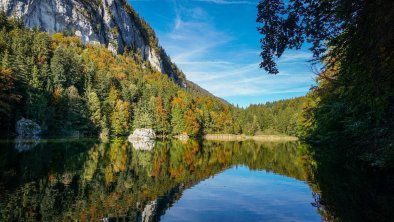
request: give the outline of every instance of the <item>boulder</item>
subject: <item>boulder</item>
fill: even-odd
[[[38,124],[33,121],[28,119],[23,118],[16,122],[16,131],[18,135],[18,138],[23,139],[38,139],[40,136],[41,132],[41,128]]]
[[[150,129],[142,128],[140,129],[136,129],[128,138],[128,139],[130,142],[137,141],[147,141],[154,140],[156,137],[156,135],[153,129]]]

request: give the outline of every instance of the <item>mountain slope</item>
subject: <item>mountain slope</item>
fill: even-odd
[[[128,135],[136,128],[153,128],[157,134],[162,136],[185,134],[195,136],[213,132],[222,133],[234,133],[234,107],[225,103],[194,84],[185,80],[183,85],[157,71],[143,60],[137,50],[128,50],[121,54],[116,55],[101,44],[82,44],[81,39],[76,36],[57,33],[52,35],[38,30],[25,28],[21,20],[11,18],[0,10],[0,135],[12,135],[19,119],[26,118],[32,120],[41,126],[42,131],[45,136],[76,136],[83,135],[94,136],[100,133],[103,137]]]
[[[163,49],[158,45],[158,41],[153,30],[133,9],[125,0],[0,0],[0,8],[9,16],[15,16],[21,18],[26,26],[30,28],[38,28],[51,34],[57,32],[64,32],[73,35],[79,36],[84,44],[89,43],[98,43],[106,45],[113,53],[123,53],[125,49],[139,51],[143,60],[149,61],[150,65],[157,70],[168,75],[182,87],[186,87],[186,82],[184,74],[171,61]]]

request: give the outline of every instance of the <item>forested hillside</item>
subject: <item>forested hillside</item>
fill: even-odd
[[[96,135],[100,133],[111,135],[126,135],[136,128],[146,127],[153,128],[160,135],[178,134],[185,133],[192,135],[211,132],[234,133],[234,122],[233,115],[235,108],[217,98],[193,88],[187,89],[182,88],[167,76],[160,73],[151,67],[149,63],[142,60],[137,50],[128,50],[122,55],[115,55],[104,46],[87,44],[83,45],[78,37],[57,33],[51,36],[46,33],[35,30],[25,29],[20,21],[7,18],[5,14],[0,13],[0,111],[1,131],[8,135],[13,132],[16,121],[23,117],[36,121],[43,129],[45,134],[67,135],[76,132],[86,135]]]
[[[294,99],[282,100],[274,102],[269,102],[265,104],[252,105],[245,109],[241,118],[242,125],[244,129],[244,133],[249,135],[262,134],[276,134],[297,135],[297,120],[302,110],[303,104],[305,101],[305,97],[299,97]]]

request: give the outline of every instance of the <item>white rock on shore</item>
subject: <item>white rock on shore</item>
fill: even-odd
[[[138,150],[152,150],[154,146],[154,140],[156,137],[156,135],[153,129],[147,129],[143,128],[141,129],[137,129],[128,137],[128,141],[132,143],[133,147]]]
[[[23,118],[18,121],[17,122],[16,127],[16,131],[18,135],[18,137],[22,139],[24,138],[29,139],[33,138],[35,139],[39,138],[39,137],[41,133],[41,128],[38,124],[33,121],[28,119]]]

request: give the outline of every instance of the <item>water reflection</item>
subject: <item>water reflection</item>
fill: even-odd
[[[341,154],[341,148],[328,147],[316,147],[312,148],[305,145],[299,147],[300,156],[302,156],[304,167],[309,174],[308,178],[310,187],[314,191],[315,201],[314,205],[322,216],[324,221],[371,221],[375,222],[380,221],[393,221],[394,215],[393,207],[394,205],[394,174],[392,169],[372,169],[363,165],[359,162],[348,162],[348,158]]]
[[[154,148],[155,144],[155,141],[153,140],[142,140],[138,141],[130,141],[132,144],[133,148],[134,148],[138,150],[143,150],[150,151]]]
[[[18,136],[15,140],[15,149],[19,151],[20,152],[27,151],[34,148],[35,147],[39,144],[40,140],[40,138],[38,137],[32,137],[31,139],[27,139],[20,136]]]
[[[321,192],[324,188],[316,179],[313,161],[297,149],[298,143],[256,143],[251,141],[237,142],[198,142],[193,140],[183,141],[156,141],[154,149],[135,149],[130,142],[121,139],[115,139],[105,144],[94,140],[56,141],[41,141],[35,148],[20,153],[12,143],[0,143],[0,221],[40,220],[45,221],[96,221],[100,220],[109,221],[158,221],[181,197],[185,190],[231,167],[242,165],[254,170],[262,170],[309,182],[309,185],[316,194],[315,206],[324,219],[331,219],[326,215],[336,209],[322,205]]]

